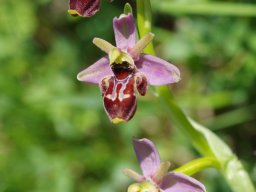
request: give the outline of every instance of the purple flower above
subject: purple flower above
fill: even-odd
[[[73,16],[77,16],[90,17],[94,15],[99,11],[100,5],[100,0],[69,0],[69,11],[68,9],[69,14]],[[110,2],[113,0],[109,0]]]
[[[134,139],[133,142],[134,149],[142,171],[142,176],[134,171],[129,169],[125,169],[124,173],[138,182],[138,183],[133,184],[128,188],[128,192],[138,192],[142,191],[159,192],[205,192],[206,190],[203,184],[193,178],[181,173],[173,172],[167,172],[170,166],[170,162],[160,162],[159,154],[154,144],[150,140],[146,139],[139,139],[141,140]]]
[[[163,85],[173,83],[179,81],[180,77],[180,73],[177,67],[157,57],[142,53],[143,50],[152,40],[154,36],[151,32],[141,39],[137,41],[136,36],[136,30],[133,16],[130,14],[126,15],[122,14],[119,18],[114,18],[113,23],[116,45],[116,47],[104,40],[99,38],[94,38],[92,42],[108,55],[97,61],[92,65],[79,73],[77,77],[80,81],[99,84],[102,93],[105,111],[112,122],[117,123],[130,120],[133,116],[137,107],[136,92],[143,96],[146,94],[148,85]]]

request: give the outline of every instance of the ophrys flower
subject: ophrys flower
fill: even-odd
[[[94,38],[93,43],[109,55],[100,59],[95,63],[78,74],[78,80],[86,82],[99,84],[103,97],[105,110],[112,122],[116,123],[130,120],[133,116],[136,110],[137,105],[136,96],[136,92],[143,96],[146,92],[148,84],[153,85],[161,85],[173,83],[179,81],[180,75],[178,68],[164,60],[154,56],[142,53],[143,50],[152,40],[154,36],[151,32],[137,42],[136,36],[136,30],[133,16],[129,13],[128,15],[123,14],[118,18],[114,18],[113,23],[116,45],[116,47],[104,40],[99,38]]]

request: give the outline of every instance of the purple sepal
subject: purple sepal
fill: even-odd
[[[127,14],[129,15],[122,15],[118,18],[115,17],[113,20],[113,26],[116,44],[116,46],[122,50],[126,50],[126,51],[133,47],[135,47],[134,46],[136,42],[136,32],[134,19],[131,13]]]
[[[150,85],[163,85],[178,82],[180,79],[180,72],[178,68],[172,64],[164,60],[154,56],[145,54],[141,54],[140,58],[137,62],[136,60],[136,65],[139,71],[144,73],[146,76],[148,80]]]
[[[77,75],[77,79],[80,81],[97,84],[99,84],[104,77],[111,76],[114,74],[109,66],[109,61],[107,56],[106,56],[100,59],[96,62],[87,68],[82,71]]]
[[[133,146],[138,160],[144,177],[151,177],[156,171],[158,167],[160,164],[160,159],[159,154],[154,144],[149,140],[144,138],[139,140],[133,139]]]
[[[170,172],[166,175],[165,175],[163,179],[161,185],[160,183],[160,188],[165,192],[206,192],[206,190],[204,186],[200,182],[193,178],[181,173],[174,172]]]

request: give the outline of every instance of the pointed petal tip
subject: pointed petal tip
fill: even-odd
[[[82,73],[80,71],[77,75],[77,80],[82,81],[83,81],[82,78],[83,80],[82,76]]]
[[[174,82],[172,83],[176,83],[180,81],[181,79],[180,72],[179,71],[173,75],[173,78]]]
[[[133,141],[134,143],[137,142],[139,143],[144,142],[152,143],[153,145],[152,141],[146,138],[143,138],[139,139],[133,138]]]
[[[130,4],[131,3],[125,3],[124,8],[124,14],[128,15],[128,14],[133,12],[132,7]]]
[[[94,39],[93,37],[93,41],[92,41],[94,45],[95,45],[103,51],[108,54],[111,50],[115,49],[115,45],[114,47],[112,44],[105,40],[100,38],[95,37]]]
[[[76,78],[77,78],[78,81],[91,83],[90,78],[87,77],[91,75],[85,72],[86,71],[82,71],[78,73]]]
[[[155,34],[151,32],[148,33],[144,36],[149,36],[146,38],[148,38],[152,41],[155,36]]]

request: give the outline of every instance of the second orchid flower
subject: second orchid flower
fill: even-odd
[[[167,172],[170,166],[170,162],[166,161],[161,163],[159,154],[153,142],[145,138],[140,140],[134,139],[133,142],[133,146],[139,163],[142,171],[142,175],[141,175],[134,171],[130,169],[125,169],[124,172],[125,174],[136,181],[137,183],[130,185],[127,192],[188,192],[206,192],[204,185],[195,179],[184,174],[176,172]]]

